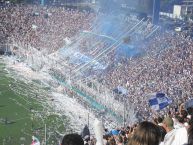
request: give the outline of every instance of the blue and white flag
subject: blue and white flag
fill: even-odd
[[[149,99],[149,104],[152,109],[157,111],[160,110],[164,109],[166,107],[173,102],[172,101],[170,98],[169,98],[163,93],[157,93],[157,94]]]

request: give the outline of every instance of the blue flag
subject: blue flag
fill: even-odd
[[[168,105],[172,103],[172,100],[169,98],[163,93],[157,93],[156,95],[149,99],[149,104],[152,109],[158,111],[156,110],[161,110],[168,106]]]

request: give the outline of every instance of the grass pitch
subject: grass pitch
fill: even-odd
[[[64,115],[62,118],[57,115],[47,114],[48,108],[45,112],[45,104],[41,104],[34,96],[39,95],[33,91],[38,89],[36,88],[32,89],[32,84],[26,84],[23,82],[17,81],[10,77],[5,69],[5,65],[0,61],[0,145],[6,145],[10,144],[15,145],[26,144],[30,144],[32,135],[36,136],[40,139],[41,143],[44,139],[45,134],[44,129],[46,123],[47,127],[47,145],[52,144],[58,144],[59,137],[55,131],[60,132],[65,132],[65,130],[69,129],[69,121]]]

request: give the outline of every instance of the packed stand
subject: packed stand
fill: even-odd
[[[116,65],[114,63],[110,64],[105,73],[99,77],[99,81],[104,85],[108,86],[112,90],[118,86],[122,86],[128,90],[128,94],[123,96],[130,101],[129,102],[135,106],[138,114],[141,121],[146,121],[124,128],[116,129],[112,131],[107,131],[103,138],[107,145],[119,145],[123,144],[134,145],[156,145],[160,144],[167,145],[176,145],[193,144],[192,130],[193,126],[192,121],[192,110],[189,108],[185,108],[184,104],[180,104],[192,98],[193,82],[193,42],[191,38],[181,33],[165,32],[158,35],[146,43],[140,45],[139,47],[147,53],[142,57],[124,59]],[[95,16],[95,14],[62,8],[47,8],[29,5],[27,6],[18,5],[14,6],[1,8],[0,15],[0,43],[8,43],[19,42],[25,47],[31,46],[40,50],[45,49],[48,51],[52,52],[64,46],[65,41],[63,40],[67,37],[71,38],[82,29],[86,30],[91,27],[91,23]],[[170,107],[158,113],[152,111],[147,102],[149,93],[150,94],[155,92],[164,92],[171,98],[173,102]],[[95,144],[92,138],[85,138],[85,142],[89,144]],[[154,123],[147,122],[154,117]],[[99,44],[98,47],[102,47],[106,44]],[[157,115],[162,115],[159,117],[155,117]],[[83,41],[83,47],[85,42]],[[109,55],[113,57],[115,55]],[[109,59],[114,60],[114,58]]]
[[[148,50],[144,56],[135,58],[125,59],[118,63],[117,65],[113,64],[109,66],[108,71],[103,76],[99,76],[100,83],[101,82],[112,89],[111,90],[115,89],[117,86],[121,86],[128,90],[127,95],[119,95],[120,98],[123,97],[129,101],[130,103],[134,105],[141,115],[143,119],[147,119],[151,116],[153,116],[151,111],[148,105],[147,101],[151,94],[157,92],[163,92],[173,100],[173,107],[175,108],[178,103],[183,100],[187,100],[191,98],[193,94],[192,90],[193,86],[192,82],[193,70],[193,40],[183,34],[176,34],[172,32],[166,32],[153,38],[150,42],[140,46],[143,49]]]
[[[30,46],[40,50],[45,49],[48,51],[52,52],[64,46],[65,44],[65,38],[71,38],[76,34],[82,29],[86,30],[90,28],[91,22],[95,17],[95,14],[84,11],[81,12],[77,10],[69,9],[62,7],[44,7],[33,5],[16,5],[14,6],[1,8],[0,15],[1,20],[0,25],[1,32],[0,44],[7,43],[11,43],[16,42],[22,44],[22,46],[26,48]]]

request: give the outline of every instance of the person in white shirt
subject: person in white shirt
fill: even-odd
[[[164,139],[163,144],[164,145],[182,145],[187,144],[188,140],[188,136],[186,128],[184,127],[178,129],[174,129],[174,123],[172,118],[168,117],[166,117],[163,122],[163,126],[165,129],[167,133]]]

